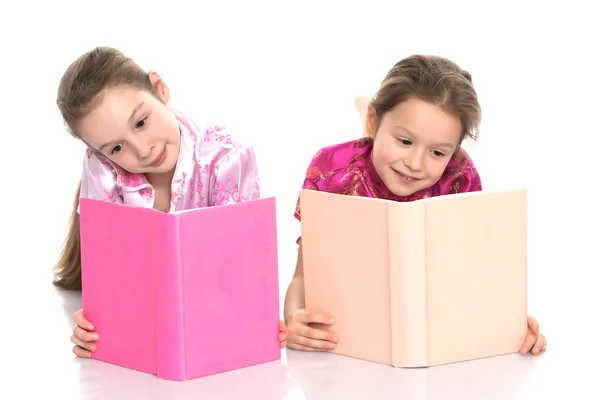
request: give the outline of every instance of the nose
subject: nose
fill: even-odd
[[[423,167],[423,151],[413,148],[408,152],[407,156],[404,160],[404,165],[412,171],[420,171]]]
[[[151,156],[153,150],[155,146],[147,140],[142,139],[144,138],[140,138],[136,141],[135,145],[135,149],[139,159],[143,160]]]

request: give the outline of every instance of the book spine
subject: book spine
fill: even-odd
[[[183,309],[182,274],[180,236],[180,216],[175,214],[162,214],[157,227],[156,234],[157,241],[153,250],[156,255],[154,263],[155,267],[155,297],[157,360],[157,374],[159,378],[170,380],[186,380],[186,365],[185,358]]]
[[[390,270],[390,294],[392,353],[392,365],[399,367],[422,367],[428,365],[427,326],[427,270],[426,247],[426,203],[417,201],[408,203],[389,203],[388,209],[389,266]]]

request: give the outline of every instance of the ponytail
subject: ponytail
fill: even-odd
[[[81,290],[82,286],[81,279],[81,257],[80,234],[80,222],[78,210],[81,185],[81,181],[79,181],[73,203],[73,207],[68,227],[67,235],[58,261],[53,269],[55,277],[53,281],[54,285],[61,288],[71,290]]]

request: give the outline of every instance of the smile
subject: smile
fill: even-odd
[[[418,178],[412,177],[404,174],[398,171],[394,170],[395,173],[398,178],[403,182],[410,183],[415,182],[421,180]]]
[[[157,158],[149,165],[153,167],[158,166],[162,164],[166,157],[166,145],[161,152],[157,157]]]

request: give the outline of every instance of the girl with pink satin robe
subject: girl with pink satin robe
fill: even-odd
[[[80,198],[88,198],[169,212],[236,203],[260,199],[260,190],[256,159],[253,148],[238,142],[226,128],[213,125],[201,126],[186,115],[168,106],[170,89],[155,71],[147,72],[118,50],[106,47],[99,47],[82,55],[67,68],[61,80],[58,91],[57,104],[68,130],[74,137],[87,144],[81,179],[74,201],[68,235],[60,258],[55,268],[55,285],[65,289],[81,290],[81,267],[78,206]],[[80,357],[91,357],[99,337],[91,321],[86,320],[81,309],[74,314],[76,324],[71,337],[74,353]],[[279,342],[282,348],[286,345],[287,326],[280,320]]]

